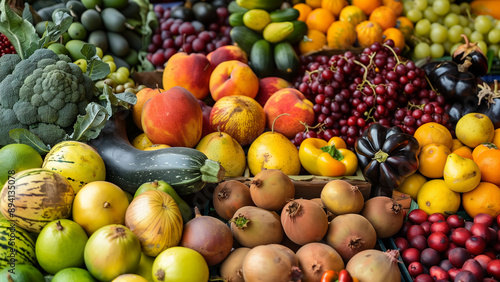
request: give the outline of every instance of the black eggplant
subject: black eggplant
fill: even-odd
[[[479,105],[477,110],[473,112],[476,112],[484,114],[490,118],[493,123],[495,128],[500,128],[500,92],[498,88],[498,82],[499,81],[495,80],[493,90],[486,82],[479,86],[480,90],[478,94]]]
[[[387,127],[378,123],[372,123],[355,142],[355,151],[365,179],[372,184],[371,197],[383,195],[386,196],[391,196],[393,190],[397,188],[405,178],[417,171],[419,162],[418,157],[420,148],[417,139],[411,135],[405,133],[399,126]]]
[[[448,102],[461,101],[477,93],[477,80],[476,76],[468,71],[468,68],[472,65],[470,59],[466,59],[464,63],[458,64],[452,61],[443,61],[438,64],[430,62],[433,65],[422,67],[425,71],[430,84],[436,92],[444,96]]]
[[[472,65],[469,67],[469,71],[476,76],[479,77],[486,75],[488,70],[488,60],[482,50],[477,46],[477,42],[471,44],[466,35],[462,34],[462,36],[465,40],[464,44],[457,47],[452,56],[452,60],[458,64],[463,64],[468,57],[471,61]]]

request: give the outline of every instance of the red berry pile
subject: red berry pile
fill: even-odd
[[[0,33],[0,57],[6,54],[16,54],[15,48],[14,47],[9,40],[4,34]]]
[[[295,81],[295,87],[303,93],[314,105],[315,116],[317,124],[322,124],[315,130],[298,133],[292,141],[298,147],[304,138],[317,137],[327,140],[334,136],[341,136],[349,146],[353,147],[356,139],[371,123],[376,122],[389,126],[400,126],[407,134],[413,134],[420,125],[430,122],[436,122],[444,125],[451,130],[445,99],[430,88],[425,76],[425,72],[412,61],[403,59],[400,55],[401,52],[390,39],[385,44],[375,43],[358,54],[351,51],[329,57],[324,55],[314,56],[301,56],[302,67],[301,73]]]

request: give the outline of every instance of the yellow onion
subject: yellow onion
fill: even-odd
[[[127,209],[125,217],[125,225],[138,237],[141,244],[142,250],[146,255],[154,257],[164,250],[170,247],[177,246],[181,239],[183,228],[183,220],[179,209],[174,199],[165,192],[157,190],[150,190],[139,195],[132,201]]]

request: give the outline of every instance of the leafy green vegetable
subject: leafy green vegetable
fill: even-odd
[[[110,68],[108,64],[103,62],[97,55],[96,51],[96,47],[92,44],[87,43],[82,46],[81,53],[86,57],[87,63],[87,70],[86,74],[94,81],[102,79],[106,77],[110,72]]]
[[[8,0],[1,0],[0,7],[0,33],[3,33],[9,40],[14,47],[16,51],[22,59],[30,56],[24,53],[28,50],[33,42],[37,42],[39,38],[36,32],[35,28],[32,23],[18,15],[12,10],[8,4]]]
[[[18,129],[13,129],[9,131],[9,137],[13,139],[18,143],[25,144],[27,144],[34,148],[37,152],[43,155],[44,154],[48,153],[50,151],[50,147],[43,143],[43,142],[38,136],[26,129],[22,128],[16,128]]]

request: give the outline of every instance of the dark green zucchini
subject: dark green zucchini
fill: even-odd
[[[307,33],[308,29],[307,25],[304,21],[294,20],[296,21],[292,21],[294,29],[291,34],[290,34],[286,37],[284,41],[290,42],[291,44],[295,44],[300,42],[304,37]]]
[[[230,15],[228,19],[230,26],[234,27],[237,26],[243,26],[244,24],[243,19],[243,15],[244,17],[245,12],[238,12],[230,14]]]
[[[276,22],[291,21],[297,20],[300,14],[300,12],[296,9],[291,7],[286,9],[278,10],[274,11],[270,13],[270,17],[272,22]]]
[[[264,77],[270,75],[274,69],[273,49],[270,43],[266,39],[261,39],[254,43],[251,50],[250,57],[250,65],[251,67],[258,77]]]
[[[243,50],[248,54],[250,54],[253,44],[259,40],[262,39],[262,35],[259,33],[250,29],[245,26],[236,26],[231,28],[230,35],[231,39]]]
[[[275,45],[274,50],[274,58],[276,66],[279,72],[287,76],[293,75],[298,71],[299,67],[299,58],[296,53],[292,46],[289,42],[284,41],[279,43]]]
[[[226,171],[218,162],[208,159],[205,154],[193,148],[179,147],[173,147],[149,151],[142,151],[132,146],[127,138],[125,118],[131,114],[125,110],[117,113],[108,121],[98,137],[88,142],[98,151],[106,166],[106,180],[115,184],[127,192],[134,194],[141,184],[161,179],[171,185],[180,196],[194,193],[202,189],[206,183],[217,183],[223,180]]]

